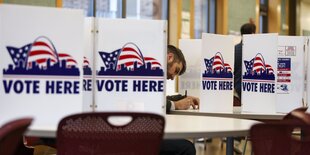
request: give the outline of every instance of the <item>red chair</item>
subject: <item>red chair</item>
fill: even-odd
[[[64,118],[59,122],[57,133],[57,155],[89,155],[98,154],[103,155],[107,154],[146,155],[158,155],[160,150],[160,144],[163,137],[165,122],[164,117],[154,114],[145,113],[111,112],[105,113],[85,113],[72,115]],[[128,123],[120,126],[111,124],[110,119],[117,117],[130,117],[131,121]]]
[[[31,123],[33,119],[29,118],[23,118],[25,119],[20,119],[9,122],[1,127],[0,130],[0,155],[8,155],[25,154],[25,152],[23,153],[21,152],[26,151],[23,149],[25,149],[23,145],[23,134]]]
[[[252,144],[253,150],[255,155],[310,155],[310,114],[308,114],[303,111],[297,111],[290,112],[290,119],[283,119],[282,121],[262,124],[257,124],[251,127],[250,133]],[[303,131],[300,137],[292,135],[295,129]]]

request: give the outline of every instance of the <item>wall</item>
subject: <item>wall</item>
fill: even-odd
[[[255,21],[256,17],[256,0],[229,0],[228,3],[228,33],[230,34],[239,33],[240,31],[240,27],[245,23],[249,22],[250,17],[251,18]]]
[[[1,2],[5,3],[14,4],[31,5],[38,6],[43,6],[56,7],[56,0],[4,0]]]
[[[300,34],[303,35],[303,34],[305,35],[309,35],[310,33],[310,2],[306,2],[302,1],[300,7],[301,7],[300,10]]]

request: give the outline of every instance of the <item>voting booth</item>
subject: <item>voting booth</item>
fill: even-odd
[[[165,102],[166,58],[167,43],[166,42],[166,22],[157,20],[128,20],[120,19],[114,20],[96,18],[96,27],[98,31],[95,42],[96,46],[95,59],[96,79],[95,102],[97,107],[94,111],[138,111],[151,112],[161,114],[165,114]]]
[[[201,45],[202,47],[201,39],[180,39],[179,42],[179,48],[181,49],[184,56],[186,60],[186,72],[181,76],[179,76],[179,93],[184,94],[186,91],[188,96],[194,96],[200,98],[201,80],[201,69],[200,71],[201,63],[200,64],[201,57]]]
[[[82,105],[83,101],[82,94],[82,77],[83,39],[83,30],[84,22],[83,12],[79,10],[62,9],[42,7],[36,7],[12,5],[0,5],[0,62],[1,72],[0,77],[1,81],[0,86],[0,114],[1,112],[0,122],[4,122],[21,117],[29,116],[34,118],[33,124],[38,125],[45,125],[57,123],[63,117],[72,113],[82,112]]]
[[[200,111],[209,112],[233,112],[233,78],[234,56],[234,48],[233,37],[229,36],[210,34],[202,33],[202,50],[200,62],[201,64],[201,83],[200,106]]]
[[[304,67],[304,46],[305,38],[302,36],[279,36],[278,39],[277,72],[277,80],[276,89],[277,93],[276,112],[287,113],[299,107],[303,106],[304,81],[305,74]]]
[[[243,35],[243,43],[242,84],[242,111],[248,112],[252,112],[275,113],[276,111],[275,105],[277,96],[276,91],[277,67],[277,60],[278,38],[278,34],[254,34],[252,35]]]

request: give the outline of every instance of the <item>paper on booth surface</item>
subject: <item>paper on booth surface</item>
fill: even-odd
[[[1,66],[0,111],[1,115],[0,122],[25,116],[30,116],[34,118],[33,125],[57,125],[60,119],[67,115],[82,111],[82,68],[83,46],[83,31],[84,19],[82,10],[63,9],[46,7],[20,6],[15,5],[0,5],[0,20],[6,22],[0,22],[0,37],[2,41],[0,48],[1,55],[0,68]]]
[[[250,112],[269,113],[275,113],[276,95],[277,61],[278,38],[277,34],[255,34],[251,35],[243,35],[243,51],[242,86],[242,111]]]
[[[185,91],[187,91],[187,95],[192,96],[198,97],[199,99],[201,87],[200,85],[201,81],[201,61],[200,63],[201,57],[201,48],[202,44],[201,43],[201,39],[180,39],[179,42],[179,47],[182,51],[184,55],[186,61],[186,65],[187,65],[186,71],[183,75],[179,77],[179,93],[184,95]]]
[[[95,56],[96,62],[96,84],[95,101],[98,106],[96,111],[140,111],[151,112],[161,114],[165,114],[166,97],[165,99],[166,63],[167,44],[166,41],[166,22],[157,20],[140,20],[118,19],[102,19],[98,18],[96,21],[96,25],[98,32],[96,39],[96,52]]]
[[[201,84],[200,107],[200,111],[211,112],[233,112],[233,78],[234,56],[234,48],[233,37],[229,36],[210,34],[202,33],[202,55],[200,60],[201,66],[201,78],[202,76]]]
[[[93,87],[94,89],[93,82],[93,70],[94,56],[93,58],[94,50],[94,18],[92,17],[88,17],[84,19],[84,45],[83,65],[83,111],[93,111],[93,106],[95,106],[93,100]]]
[[[278,36],[278,60],[277,83],[277,97],[276,112],[280,112],[287,113],[299,107],[303,106],[302,102],[304,90],[304,50],[304,46],[305,38],[302,36]]]

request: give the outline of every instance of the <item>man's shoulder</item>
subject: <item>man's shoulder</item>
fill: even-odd
[[[238,52],[242,50],[242,43],[238,43],[240,44],[236,44],[235,47],[235,51]]]

